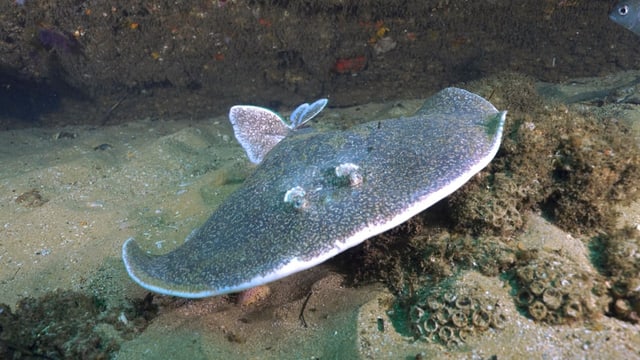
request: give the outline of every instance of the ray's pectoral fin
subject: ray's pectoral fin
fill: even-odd
[[[122,257],[126,270],[133,280],[144,287],[150,290],[161,293],[166,293],[164,287],[151,285],[158,280],[152,278],[152,274],[142,269],[152,268],[151,263],[153,260],[152,256],[144,252],[134,240],[133,238],[129,238],[124,242],[122,249]]]
[[[292,113],[290,117],[290,124],[287,124],[280,115],[268,109],[256,106],[246,105],[240,105],[234,106],[230,109],[229,116],[236,138],[244,149],[251,162],[255,164],[259,164],[270,150],[274,147],[292,131],[299,129],[323,110],[329,100],[325,99],[320,99],[311,104],[305,103],[297,107]]]
[[[144,288],[157,293],[174,296],[179,296],[189,298],[196,298],[230,292],[215,288],[200,281],[193,281],[189,276],[185,276],[181,262],[176,260],[171,253],[160,255],[152,255],[147,253],[137,244],[133,238],[128,238],[122,246],[122,258],[126,269],[131,278],[137,283]],[[187,242],[193,236],[193,233],[186,240]]]

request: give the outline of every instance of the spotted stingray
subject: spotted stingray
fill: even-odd
[[[373,236],[397,226],[455,191],[490,162],[499,149],[506,114],[479,96],[461,89],[447,88],[428,99],[414,115],[360,124],[345,131],[318,132],[304,128],[305,123],[324,108],[326,100],[301,105],[286,122],[277,114],[267,109],[253,106],[233,106],[229,115],[236,137],[252,162],[259,164],[239,189],[229,196],[200,228],[195,229],[177,249],[162,255],[151,255],[141,249],[131,237],[124,243],[122,256],[129,275],[144,288],[163,294],[194,298],[236,292],[280,279],[318,264]]]

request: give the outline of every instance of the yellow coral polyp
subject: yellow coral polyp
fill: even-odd
[[[390,30],[389,28],[384,26],[380,26],[376,31],[376,36],[377,38],[381,38],[385,36]]]

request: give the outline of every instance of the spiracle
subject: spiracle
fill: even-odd
[[[308,200],[306,198],[306,192],[301,186],[297,186],[290,189],[285,193],[284,200],[285,203],[288,203],[296,209],[300,210],[305,208],[308,204]]]

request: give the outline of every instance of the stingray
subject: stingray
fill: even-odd
[[[126,269],[133,280],[146,289],[163,294],[192,298],[211,296],[240,291],[280,279],[318,264],[374,236],[399,225],[455,191],[489,163],[498,151],[507,111],[499,111],[482,97],[461,89],[447,88],[428,99],[414,115],[364,123],[343,131],[316,132],[304,125],[328,103],[326,99],[302,105],[293,112],[288,122],[271,110],[254,106],[233,106],[229,114],[236,138],[245,150],[250,160],[258,165],[238,190],[225,199],[202,226],[192,231],[183,244],[169,253],[157,255],[147,253],[131,238],[124,242],[122,256]]]

